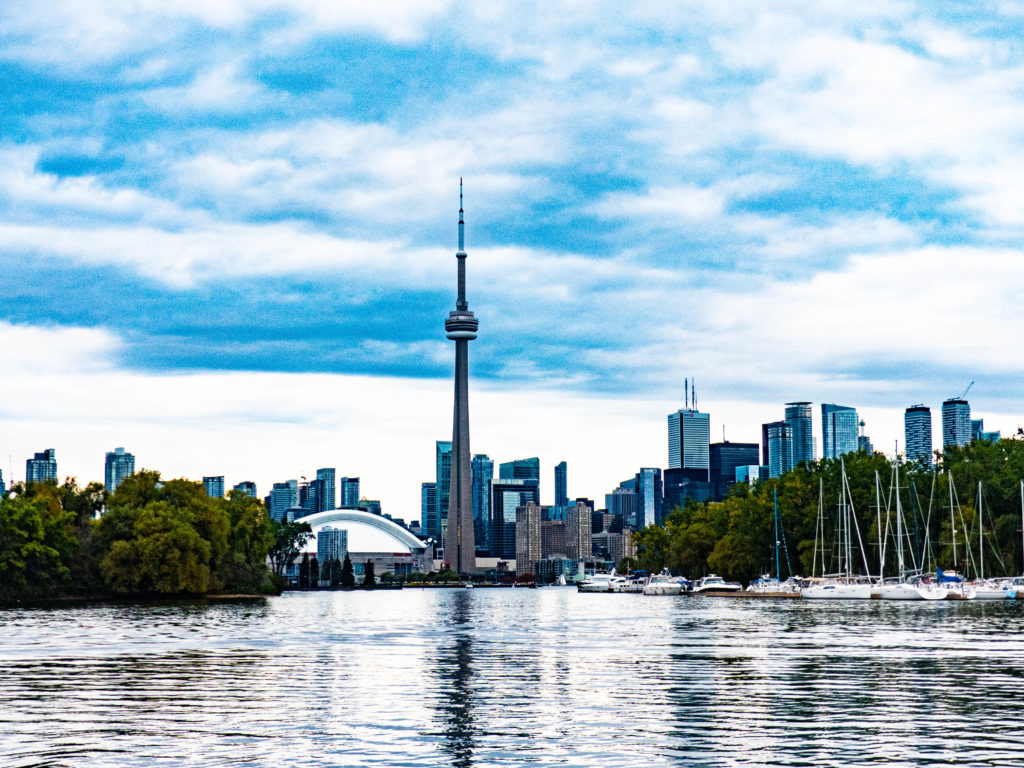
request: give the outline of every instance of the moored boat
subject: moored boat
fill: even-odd
[[[651,577],[642,589],[642,594],[650,596],[673,595],[678,595],[682,593],[683,589],[683,584],[681,579],[672,577],[667,571]]]
[[[727,582],[721,577],[715,574],[711,574],[697,581],[692,590],[693,594],[705,594],[711,592],[735,592],[742,591],[742,587],[739,583],[731,582]]]

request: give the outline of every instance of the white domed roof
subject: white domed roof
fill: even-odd
[[[407,530],[388,519],[362,510],[337,509],[312,514],[296,520],[308,523],[315,534],[327,527],[346,531],[348,535],[347,547],[349,552],[368,553],[398,553],[421,554],[427,546]],[[316,540],[315,536],[308,540],[305,550],[312,553],[316,553]]]

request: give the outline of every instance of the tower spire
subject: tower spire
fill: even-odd
[[[464,222],[463,199],[463,181],[460,176],[460,203],[458,229],[458,252],[465,252],[464,239]]]

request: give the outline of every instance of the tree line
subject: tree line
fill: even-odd
[[[635,533],[638,566],[656,572],[667,566],[693,579],[714,572],[726,578],[748,582],[763,574],[776,575],[776,551],[782,578],[838,572],[840,553],[837,541],[840,503],[851,505],[856,525],[850,525],[855,573],[866,573],[877,576],[884,551],[884,575],[895,576],[901,543],[905,570],[957,569],[973,577],[984,562],[985,576],[1020,574],[1024,563],[1020,480],[1024,477],[1024,440],[1017,438],[947,448],[932,467],[915,462],[898,464],[898,490],[893,462],[882,454],[861,452],[802,465],[778,478],[734,485],[724,502],[690,502],[669,512],[662,525],[649,526]],[[774,510],[777,504],[780,536],[776,539]],[[844,470],[848,489],[844,499],[841,480]],[[897,498],[902,517],[897,529]],[[979,532],[979,481],[981,516]]]
[[[274,522],[262,501],[233,490],[227,498],[210,498],[200,482],[181,479],[162,481],[159,472],[144,470],[123,480],[114,493],[108,494],[99,482],[80,487],[73,478],[60,485],[53,482],[15,484],[6,498],[0,499],[0,601],[57,597],[200,595],[212,593],[266,593],[280,591],[286,566],[296,558],[310,533],[308,524]]]

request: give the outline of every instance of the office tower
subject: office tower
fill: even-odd
[[[702,469],[709,471],[709,449],[710,437],[709,414],[700,412],[694,409],[683,409],[668,415],[668,468]]]
[[[930,408],[922,404],[917,404],[906,408],[904,417],[905,425],[905,453],[907,461],[918,461],[929,467],[932,461],[932,420]]]
[[[490,551],[490,482],[494,476],[494,462],[487,455],[478,454],[473,457],[471,467],[474,528],[474,538],[477,551]]]
[[[636,494],[636,511],[634,516],[623,518],[624,525],[634,528],[641,528],[649,525],[660,524],[663,518],[663,508],[664,496],[662,472],[660,468],[643,468],[632,478],[620,483],[620,488],[631,490]],[[706,478],[707,474],[707,468],[687,470]]]
[[[299,508],[299,486],[298,481],[293,479],[284,482],[274,483],[269,498],[269,511],[272,518],[279,522],[286,520],[288,510]]]
[[[340,507],[348,509],[357,509],[361,495],[360,490],[360,477],[342,477],[339,482],[340,494]]]
[[[317,480],[319,484],[317,497],[318,507],[317,511],[329,511],[336,508],[336,495],[335,478],[336,472],[335,468],[323,468],[317,470]]]
[[[223,498],[225,487],[224,476],[203,476],[202,483],[204,488],[208,496],[212,498]]]
[[[769,477],[775,478],[794,469],[793,452],[793,440],[791,427],[787,421],[779,421],[762,425],[765,448],[766,464],[769,469]]]
[[[466,297],[466,255],[464,241],[464,218],[462,206],[462,185],[460,179],[460,212],[458,230],[457,272],[458,278],[456,307],[445,321],[446,337],[455,342],[455,381],[452,452],[448,523],[445,541],[445,558],[456,573],[474,573],[476,569],[473,513],[468,390],[468,343],[476,338],[479,322],[468,308]]]
[[[692,499],[698,502],[703,502],[715,500],[716,483],[708,481],[708,471],[703,469],[672,468],[664,470],[662,474],[663,501],[662,508],[662,518],[676,508],[684,508],[688,499]],[[631,520],[624,520],[625,525],[635,528],[642,528],[646,524],[642,516]]]
[[[516,547],[515,551],[516,575],[534,574],[537,561],[541,559],[541,507],[531,502],[526,505],[517,508],[516,513],[515,531]]]
[[[26,461],[26,482],[43,482],[47,480],[51,480],[57,483],[57,465],[54,449],[47,449],[42,452],[35,453],[33,458]]]
[[[710,465],[710,477],[712,489],[712,499],[723,500],[728,493],[729,486],[736,482],[736,468],[740,466],[757,465],[759,457],[759,447],[757,443],[743,443],[724,441],[723,442],[711,444],[709,453]],[[666,489],[666,498],[668,495],[668,473],[666,472],[664,478]]]
[[[123,447],[118,447],[112,452],[107,452],[105,458],[105,488],[108,493],[113,493],[122,481],[134,473],[135,458],[131,453],[127,453]]]
[[[787,402],[785,409],[785,421],[790,427],[792,438],[792,460],[794,469],[801,462],[813,462],[815,458],[814,442],[812,428],[813,415],[811,402]]]
[[[317,558],[322,568],[331,558],[342,562],[348,553],[348,531],[329,527],[324,527],[316,533],[317,553]]]
[[[434,513],[436,506],[437,487],[435,482],[423,482],[421,485],[421,510],[420,527],[423,535],[428,535],[427,528],[428,522]]]
[[[844,454],[859,451],[858,440],[858,433],[859,419],[855,408],[850,407],[823,403],[821,407],[822,415],[822,454],[824,459],[837,459]]]
[[[238,491],[248,496],[255,498],[257,497],[257,490],[255,482],[251,481],[242,481],[234,486],[232,490]]]
[[[563,460],[554,467],[555,506],[565,507],[569,504],[567,492],[567,462]]]
[[[580,502],[566,509],[566,555],[573,560],[587,559],[591,557],[592,551],[591,509]]]
[[[620,486],[605,496],[605,505],[608,513],[625,521],[636,521],[638,502],[638,496],[633,488]]]
[[[540,473],[540,465],[539,458],[533,457],[534,458],[521,459],[510,462],[505,462],[500,464],[499,477],[504,478],[536,480],[539,489]]]
[[[873,453],[873,445],[870,438],[865,435],[858,435],[858,451],[866,453]]]
[[[510,560],[515,558],[515,517],[517,508],[526,505],[531,501],[539,506],[539,493],[536,479],[499,478],[490,481],[491,536],[492,542],[490,549],[492,557]]]
[[[445,535],[449,505],[452,450],[452,441],[436,441],[435,448],[435,469],[436,501],[435,508],[427,527],[428,534],[434,537],[440,547],[445,541]]]
[[[970,406],[967,400],[959,398],[952,398],[943,402],[942,409],[942,425],[943,447],[958,446],[966,446],[971,440],[971,429]]]

